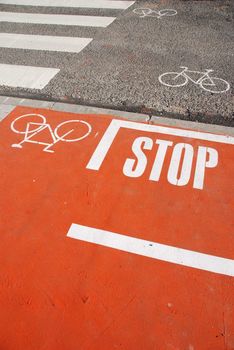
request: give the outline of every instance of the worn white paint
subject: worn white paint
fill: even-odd
[[[106,27],[114,21],[116,17],[92,16],[66,15],[42,14],[28,13],[6,12],[0,12],[0,22],[26,23],[37,24],[61,25],[74,26],[78,26],[101,27]]]
[[[139,15],[140,18],[149,17],[153,17],[159,19],[160,19],[165,16],[173,16],[177,14],[177,11],[173,9],[154,10],[153,10],[149,8],[137,8],[132,11],[136,14]]]
[[[176,136],[185,137],[208,141],[220,143],[230,144],[234,145],[234,137],[230,136],[222,135],[212,134],[190,130],[180,129],[156,125],[152,125],[114,119],[111,122],[94,152],[87,166],[88,169],[95,170],[99,170],[116,136],[121,128],[125,128],[135,130],[139,130],[149,132],[157,133],[167,135],[172,135]]]
[[[68,237],[91,243],[100,245],[143,256],[176,264],[198,269],[225,275],[230,276],[234,276],[234,260],[228,259],[221,257],[210,255],[163,244],[153,242],[112,232],[80,225],[76,224],[72,224],[67,234]]]
[[[0,4],[16,5],[35,6],[59,7],[63,7],[84,8],[93,8],[114,9],[126,9],[135,3],[135,1],[122,1],[114,0],[116,1],[106,0],[0,0]]]
[[[27,49],[36,50],[44,50],[53,51],[68,52],[72,52],[77,53],[84,49],[92,40],[92,38],[63,37],[54,36],[38,35],[11,34],[7,33],[0,33],[0,47],[9,48]]]
[[[16,65],[4,64],[0,64],[0,85],[5,86],[14,87],[18,87],[36,89],[43,89],[49,82],[59,71],[59,69],[39,67],[27,66]]]

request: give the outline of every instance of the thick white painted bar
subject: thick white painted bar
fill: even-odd
[[[4,64],[0,64],[0,85],[12,87],[18,87],[36,89],[43,89],[49,82],[59,71],[59,69],[39,67],[27,66],[16,65]]]
[[[42,14],[28,13],[6,12],[0,12],[0,22],[26,23],[37,24],[63,25],[72,26],[78,26],[101,27],[106,27],[114,21],[116,17],[92,16],[66,15]]]
[[[143,256],[176,264],[198,269],[225,275],[230,276],[234,276],[234,260],[224,258],[206,254],[162,244],[136,238],[107,231],[76,224],[72,224],[67,234],[68,237],[91,243],[100,245]]]
[[[72,52],[77,53],[84,49],[92,40],[92,38],[63,37],[50,36],[42,35],[31,35],[4,33],[0,33],[0,47],[9,48],[27,49],[36,50],[44,50],[53,51],[68,52]]]
[[[126,9],[132,5],[136,1],[121,1],[115,0],[117,1],[105,0],[0,0],[0,4],[16,5],[35,6],[58,7],[63,7],[86,8],[92,8],[113,9]]]

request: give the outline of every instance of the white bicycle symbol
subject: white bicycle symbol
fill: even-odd
[[[204,72],[189,70],[188,67],[179,67],[183,69],[181,72],[167,72],[159,76],[159,80],[163,85],[171,87],[180,87],[186,85],[189,81],[189,80],[193,82],[195,84],[200,86],[203,90],[214,93],[222,93],[228,91],[230,88],[230,84],[226,81],[220,78],[214,77],[210,77],[209,73],[213,72],[213,70],[211,69],[206,69],[205,72]],[[192,79],[188,74],[189,73],[193,73],[202,74],[202,76],[197,80]]]
[[[55,151],[50,149],[53,145],[60,141],[65,142],[76,142],[81,140],[85,138],[90,134],[92,129],[89,123],[81,120],[68,120],[61,123],[56,126],[54,130],[52,128],[50,124],[46,122],[46,117],[40,114],[36,114],[32,113],[19,116],[11,123],[11,130],[16,133],[24,135],[24,139],[20,143],[12,144],[12,147],[17,148],[22,148],[22,144],[26,143],[33,143],[40,144],[46,146],[43,151],[52,153]],[[33,139],[34,138],[40,137],[40,133],[46,131],[50,138],[52,142],[40,141]]]
[[[173,9],[154,10],[153,10],[149,8],[137,8],[133,10],[134,13],[139,15],[140,18],[149,17],[154,17],[160,19],[165,16],[173,16],[177,14],[177,11]]]

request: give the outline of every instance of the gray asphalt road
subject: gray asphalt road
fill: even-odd
[[[117,19],[106,28],[35,24],[25,24],[0,22],[0,33],[13,33],[94,38],[92,42],[79,53],[68,53],[5,48],[0,48],[0,63],[60,68],[60,71],[43,90],[15,88],[0,86],[0,94],[48,99],[127,110],[193,120],[197,120],[228,125],[233,125],[233,81],[234,61],[233,38],[234,34],[233,17],[234,2],[228,0],[218,1],[194,1],[162,0],[160,1],[138,1],[126,10],[85,9],[0,5],[0,11],[101,16],[113,16]],[[151,13],[152,17],[147,16],[143,18],[132,11],[137,8],[148,8],[154,10],[173,9],[177,11],[176,15],[158,17],[156,12]],[[174,75],[164,75],[160,82],[159,77],[166,72],[182,72],[181,65],[198,73],[184,73],[178,77]],[[192,82],[188,77],[196,81],[203,76],[207,68],[213,70],[208,76],[225,80],[202,78],[199,84]],[[171,87],[163,84],[184,86]]]

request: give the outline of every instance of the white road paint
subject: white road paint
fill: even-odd
[[[38,114],[31,113],[29,114],[21,115],[13,120],[11,124],[11,130],[16,133],[24,135],[24,139],[21,142],[12,144],[12,148],[18,148],[22,149],[24,143],[30,143],[42,145],[46,146],[42,151],[53,153],[52,146],[61,141],[64,142],[76,142],[82,140],[87,137],[91,133],[92,129],[91,125],[85,121],[76,119],[74,120],[67,120],[59,124],[53,129],[51,125],[47,121],[45,116]],[[47,132],[47,142],[44,137],[40,141],[40,132],[44,133],[45,129]],[[86,132],[80,133],[80,125],[86,126]],[[63,129],[63,125],[71,126],[69,130]],[[19,129],[19,120],[22,126]],[[76,131],[78,131],[78,135],[76,135]],[[36,136],[36,140],[32,139]],[[29,120],[31,116],[32,121]]]
[[[0,47],[9,48],[27,49],[36,50],[44,50],[53,51],[68,52],[72,52],[77,53],[83,50],[92,40],[92,38],[87,38],[65,37],[61,37],[41,35],[30,35],[18,34],[0,33]]]
[[[101,27],[106,27],[112,23],[115,19],[115,17],[93,16],[66,15],[42,14],[27,13],[7,12],[0,12],[0,22],[26,23],[37,24],[61,25],[74,26],[78,26]]]
[[[39,67],[27,66],[14,65],[6,64],[0,64],[0,85],[4,86],[15,87],[30,88],[39,89],[43,89],[49,82],[59,71],[59,69]]]
[[[15,5],[35,6],[58,7],[62,7],[85,8],[93,8],[114,9],[126,9],[135,3],[135,1],[122,1],[114,0],[116,1],[106,0],[0,0],[0,4]]]
[[[170,127],[156,125],[152,125],[121,120],[114,119],[111,122],[94,152],[86,168],[93,170],[99,170],[114,140],[120,129],[120,128],[124,128],[143,131],[175,136],[184,137],[208,141],[220,143],[230,144],[234,145],[234,137],[230,136],[222,135],[212,134],[190,130],[178,129]]]
[[[139,15],[140,18],[149,17],[153,17],[159,19],[160,19],[165,16],[173,16],[177,14],[177,11],[173,9],[154,10],[153,10],[149,8],[137,8],[132,11],[136,14]]]
[[[100,245],[143,256],[164,261],[189,267],[216,273],[234,277],[234,260],[224,258],[206,254],[162,244],[137,238],[115,233],[112,232],[80,225],[76,224],[72,224],[67,234],[68,237],[91,243]]]
[[[133,178],[141,177],[145,172],[147,166],[148,160],[144,150],[152,150],[155,142],[158,146],[157,151],[152,169],[150,175],[149,180],[154,181],[159,181],[161,176],[162,171],[168,148],[172,148],[172,153],[167,174],[167,179],[169,183],[175,186],[185,186],[189,184],[190,179],[194,177],[193,184],[193,188],[199,189],[203,190],[204,186],[205,172],[207,168],[215,168],[218,164],[219,155],[217,150],[215,148],[199,146],[195,156],[194,148],[191,144],[185,143],[175,143],[171,141],[156,139],[143,136],[136,138],[132,144],[132,153],[134,156],[126,159],[123,168],[123,172],[125,176]],[[195,175],[192,171],[192,164],[196,161],[196,166]]]
[[[188,67],[183,67],[179,67],[183,69],[181,72],[167,72],[160,75],[158,79],[159,79],[160,83],[166,86],[173,87],[181,87],[185,85],[190,81],[195,84],[201,87],[203,90],[214,93],[222,93],[227,92],[230,88],[230,84],[223,79],[215,77],[211,77],[209,74],[214,71],[211,69],[206,69],[205,72],[189,70]],[[190,73],[198,75],[202,75],[196,80],[195,80],[189,75]]]

